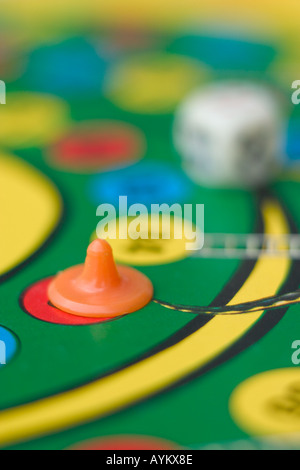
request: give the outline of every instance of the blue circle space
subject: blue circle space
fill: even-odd
[[[95,176],[91,179],[89,187],[89,193],[92,200],[97,206],[104,203],[112,204],[118,210],[120,196],[127,196],[128,200],[128,205],[139,203],[145,205],[149,210],[152,204],[163,204],[186,203],[191,196],[194,186],[179,168],[167,163],[148,161],[143,161],[133,166],[115,171]]]
[[[73,96],[79,93],[85,94],[89,94],[102,91],[100,90],[106,71],[106,63],[104,59],[100,57],[97,52],[89,42],[81,38],[71,38],[60,43],[47,45],[35,50],[31,55],[28,68],[25,79],[30,87],[37,91],[52,93],[60,95]]]
[[[6,365],[13,359],[17,352],[18,348],[18,341],[15,335],[10,331],[3,327],[0,327],[0,368],[5,366]]]
[[[300,159],[300,140],[299,136],[300,132],[300,116],[296,117],[294,117],[289,121],[287,133],[287,149],[286,147],[288,157],[292,161],[299,161]]]
[[[257,43],[251,39],[226,36],[212,37],[193,34],[176,38],[169,47],[171,51],[193,57],[209,65],[216,70],[257,71],[265,71],[276,57],[276,50],[273,45]]]

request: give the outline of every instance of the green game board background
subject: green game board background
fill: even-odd
[[[0,284],[0,324],[12,330],[21,340],[21,350],[13,362],[0,370],[0,410],[72,388],[137,358],[167,338],[194,318],[188,314],[167,310],[152,303],[143,310],[109,323],[87,326],[61,326],[41,322],[24,313],[19,305],[19,295],[31,284],[72,265],[82,262],[92,233],[96,226],[96,208],[86,196],[90,176],[66,173],[48,166],[40,149],[29,149],[14,152],[43,172],[56,184],[64,199],[65,211],[62,223],[54,238],[30,263],[8,280]],[[291,308],[280,323],[262,339],[231,360],[191,382],[106,418],[54,435],[12,447],[19,449],[62,449],[81,441],[109,435],[136,434],[161,437],[183,446],[199,447],[211,442],[238,440],[248,437],[231,419],[228,409],[229,396],[238,384],[253,375],[274,368],[291,367],[291,343],[300,336],[299,306]],[[175,303],[207,305],[212,301],[235,273],[241,263],[237,260],[186,259],[169,265],[138,268],[153,280],[156,297]],[[141,116],[121,111],[101,96],[89,100],[68,100],[74,121],[106,118],[122,120],[136,125],[145,133],[148,145],[146,158],[180,163],[171,143],[172,115],[156,116]],[[211,190],[198,187],[189,203],[205,203],[205,232],[249,233],[255,231],[257,220],[256,194],[238,190]],[[273,189],[287,207],[300,228],[300,185],[296,182],[281,181],[275,184]],[[11,89],[22,89],[22,81],[12,84]]]

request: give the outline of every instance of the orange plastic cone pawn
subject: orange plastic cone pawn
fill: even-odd
[[[131,267],[121,266],[116,266],[110,245],[104,240],[96,239],[88,248],[85,264],[72,267],[61,273],[53,280],[48,289],[48,296],[51,303],[60,310],[74,315],[86,317],[115,317],[136,311],[147,305],[153,299],[153,287],[151,281],[144,275]]]

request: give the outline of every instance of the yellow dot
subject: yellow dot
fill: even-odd
[[[130,231],[135,229],[137,224],[134,218],[129,218],[123,217],[117,220],[116,227],[116,233],[114,224],[106,226],[102,231],[97,233],[98,237],[106,239],[112,246],[115,258],[118,262],[137,266],[156,265],[172,263],[183,259],[190,255],[190,251],[187,250],[187,244],[195,242],[196,236],[192,239],[192,233],[185,237],[183,222],[180,218],[170,216],[170,229],[162,225],[162,218],[157,219],[153,217],[143,215],[139,217],[139,226],[136,228],[139,233],[139,239],[131,239]],[[126,235],[125,239],[120,238],[120,232]],[[193,234],[197,230],[193,225]],[[95,238],[96,234],[92,237]]]
[[[121,108],[129,111],[146,114],[171,112],[186,95],[187,93],[207,80],[208,76],[208,71],[200,63],[188,58],[176,55],[168,54],[149,54],[137,55],[115,66],[112,70],[107,80],[107,84],[106,93],[111,100]]]
[[[289,368],[287,369],[273,370],[252,377],[239,385],[233,393],[230,400],[230,409],[233,418],[242,429],[252,435],[260,435],[277,436],[290,439],[293,433],[300,433],[300,369],[296,368]]]
[[[50,143],[63,133],[67,127],[69,119],[69,109],[65,102],[53,96],[31,93],[16,92],[7,95],[6,105],[0,106],[0,118],[1,122],[0,131],[0,145],[10,148],[19,148],[38,147]]]

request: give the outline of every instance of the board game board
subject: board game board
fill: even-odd
[[[192,88],[226,77],[269,82],[289,99],[290,86],[295,77],[297,53],[293,42],[296,36],[293,11],[276,10],[262,30],[248,18],[249,2],[242,2],[246,11],[239,7],[239,17],[250,27],[241,32],[239,18],[213,23],[216,10],[207,4],[200,12],[191,1],[189,28],[178,26],[182,11],[175,1],[174,16],[164,14],[158,26],[159,12],[144,13],[125,24],[117,20],[126,9],[103,7],[98,22],[92,18],[92,8],[74,8],[69,18],[70,2],[49,2],[44,11],[34,10],[41,2],[29,2],[19,10],[3,0],[0,36],[0,78],[7,83],[7,104],[0,106],[0,340],[7,350],[0,349],[0,381],[0,449],[57,449],[78,448],[181,449],[300,446],[294,435],[299,432],[300,372],[292,360],[292,344],[300,338],[299,305],[288,305],[236,315],[201,315],[181,306],[233,306],[295,291],[299,288],[300,264],[292,250],[270,256],[262,250],[257,256],[234,256],[224,247],[220,255],[190,256],[179,240],[116,241],[113,245],[116,261],[136,267],[153,281],[154,301],[140,311],[112,320],[89,319],[65,314],[48,303],[47,288],[53,276],[63,269],[83,262],[88,244],[95,237],[97,206],[103,202],[117,205],[118,197],[125,194],[129,201],[144,203],[200,203],[205,205],[205,232],[209,234],[262,234],[283,237],[299,233],[300,223],[299,203],[300,173],[295,169],[299,155],[300,111],[290,105],[287,150],[290,166],[267,190],[257,192],[244,190],[203,188],[191,182],[181,169],[180,159],[172,144],[172,127],[175,108]],[[289,35],[279,18],[284,12],[290,23]],[[191,22],[193,7],[199,13],[199,26]]]

